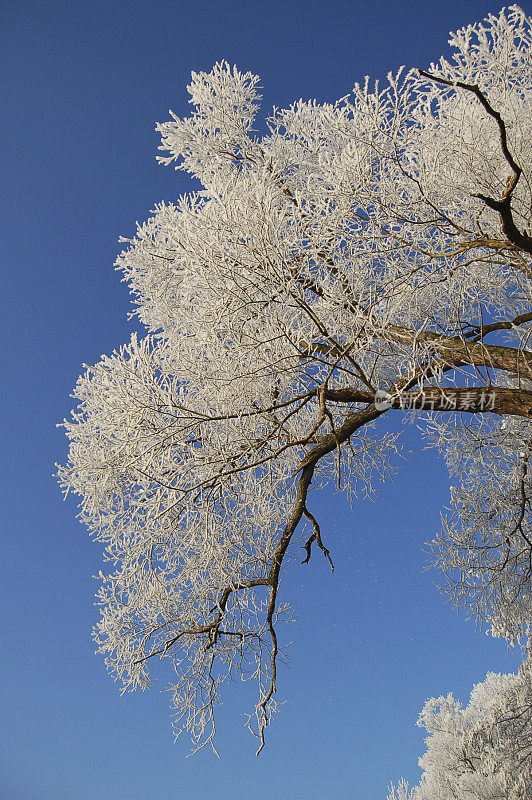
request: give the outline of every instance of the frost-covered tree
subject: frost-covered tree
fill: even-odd
[[[419,785],[410,790],[404,781],[391,789],[387,800],[495,800],[528,800],[532,795],[532,660],[529,656],[516,675],[488,673],[486,680],[473,688],[469,704],[464,708],[450,695],[430,699],[422,710],[417,724],[427,730],[427,751],[419,762],[424,771]]]
[[[385,423],[400,414],[417,417],[445,454],[455,479],[451,512],[432,548],[452,600],[508,639],[518,638],[531,618],[531,523],[532,353],[529,349],[532,237],[531,27],[523,11],[515,6],[452,35],[453,60],[442,59],[425,71],[400,69],[384,86],[365,83],[334,105],[300,101],[266,119],[262,137],[254,128],[259,98],[257,77],[220,62],[210,72],[191,75],[191,116],[160,124],[162,164],[174,164],[198,180],[202,188],[172,203],[161,203],[127,243],[117,263],[136,298],[138,317],[148,331],[86,370],[74,391],[79,404],[66,428],[71,443],[68,463],[58,471],[63,487],[81,496],[81,519],[105,546],[108,565],[98,597],[102,612],[95,638],[111,672],[128,688],[146,687],[155,661],[170,661],[176,671],[173,699],[177,730],[188,730],[197,747],[212,739],[221,683],[235,674],[257,682],[259,698],[249,725],[264,743],[264,730],[275,711],[279,654],[278,625],[288,611],[278,603],[279,581],[290,562],[318,548],[333,564],[310,490],[331,480],[348,493],[370,492],[387,475],[398,444]]]

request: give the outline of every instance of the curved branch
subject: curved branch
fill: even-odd
[[[478,85],[470,84],[458,81],[450,81],[419,69],[419,74],[431,80],[444,85],[461,88],[473,94],[479,101],[485,110],[496,122],[498,126],[502,152],[505,159],[513,171],[513,175],[508,178],[506,186],[501,198],[497,199],[478,193],[472,195],[483,201],[485,205],[499,213],[503,231],[510,242],[523,251],[532,254],[532,238],[518,229],[514,221],[511,205],[512,195],[522,173],[522,168],[518,165],[510,151],[508,145],[506,126],[499,112],[493,108],[481,90]]]
[[[304,510],[304,514],[311,523],[313,528],[313,532],[304,546],[306,553],[306,558],[301,562],[302,564],[309,563],[311,552],[312,543],[315,541],[324,554],[324,555],[328,560],[331,567],[331,571],[334,572],[334,566],[330,555],[330,551],[324,546],[321,536],[321,530],[319,524],[313,514],[306,508]]]

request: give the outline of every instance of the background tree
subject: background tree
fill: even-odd
[[[529,656],[516,675],[488,674],[486,680],[473,688],[469,704],[463,709],[451,694],[429,700],[422,711],[417,724],[427,730],[427,751],[419,762],[424,771],[419,785],[410,791],[405,781],[392,788],[387,800],[448,800],[452,798],[479,800],[494,800],[499,797],[508,800],[527,800],[532,784],[532,663]]]
[[[197,747],[214,740],[214,710],[222,682],[235,674],[258,682],[259,698],[249,725],[264,745],[264,729],[274,713],[279,655],[278,624],[290,611],[277,600],[281,573],[305,548],[307,562],[316,547],[333,563],[308,493],[330,479],[349,494],[369,491],[389,473],[398,444],[384,422],[399,412],[418,419],[445,454],[458,483],[452,494],[453,511],[433,545],[434,559],[445,575],[444,590],[496,633],[516,640],[530,620],[531,531],[530,526],[531,352],[526,348],[530,321],[531,238],[530,21],[516,5],[452,36],[454,62],[442,59],[427,72],[398,70],[385,87],[356,84],[352,95],[333,105],[299,102],[285,110],[275,110],[262,137],[253,128],[258,105],[257,77],[220,63],[210,72],[191,75],[192,116],[161,124],[163,162],[189,172],[202,187],[174,204],[159,204],[116,262],[137,300],[137,315],[149,331],[87,370],[77,383],[78,408],[65,425],[71,444],[68,464],[58,470],[63,487],[82,495],[81,518],[106,548],[108,565],[98,597],[102,613],[95,637],[110,669],[126,689],[149,686],[149,668],[156,659],[171,660],[177,674],[173,694],[177,730],[187,729]]]

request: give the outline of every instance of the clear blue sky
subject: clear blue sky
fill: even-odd
[[[337,567],[333,577],[317,552],[309,566],[296,566],[284,584],[284,597],[294,601],[297,620],[284,635],[293,640],[290,669],[282,669],[278,684],[287,705],[268,734],[268,746],[257,760],[254,741],[243,727],[243,712],[251,709],[254,695],[238,684],[231,686],[219,718],[219,760],[206,751],[188,760],[189,744],[184,738],[173,744],[163,670],[150,693],[120,697],[92,646],[94,575],[100,568],[100,551],[75,519],[75,502],[63,502],[52,477],[54,461],[65,459],[66,442],[55,426],[71,409],[69,395],[83,362],[91,363],[129,338],[128,293],[112,266],[119,248],[117,236],[133,234],[135,221],[145,219],[157,201],[172,199],[189,188],[185,176],[156,164],[156,121],[166,121],[169,107],[182,116],[188,112],[186,86],[191,70],[206,70],[222,58],[261,75],[265,111],[303,97],[333,102],[367,74],[378,77],[403,64],[424,67],[447,49],[447,32],[501,8],[483,0],[327,0],[120,2],[3,0],[0,16],[2,91],[1,151],[3,164],[2,263],[2,517],[2,708],[0,800],[269,800],[273,797],[295,800],[384,800],[387,783],[402,776],[416,782],[423,733],[413,725],[426,697],[452,691],[463,699],[488,670],[513,671],[517,662],[502,642],[485,637],[444,603],[425,571],[423,545],[439,527],[439,510],[448,500],[447,474],[432,452],[419,451],[372,503],[360,502],[351,511],[342,497],[331,494],[313,501]],[[406,434],[407,447],[420,450],[414,428]]]

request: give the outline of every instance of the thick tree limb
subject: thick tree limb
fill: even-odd
[[[460,366],[469,365],[502,370],[520,375],[527,378],[532,378],[532,355],[529,351],[498,345],[488,345],[481,342],[469,342],[460,337],[447,337],[428,331],[416,331],[390,324],[386,329],[386,334],[394,341],[412,344],[418,342],[433,343],[435,351],[441,355],[443,361],[449,366]]]
[[[516,327],[532,321],[532,311],[518,316],[511,320],[500,321],[485,325],[481,325],[471,330],[466,336],[471,340],[475,341],[482,338],[492,332],[500,330],[511,330]]]
[[[412,391],[381,393],[373,396],[372,401],[384,409],[455,411],[470,413],[494,413],[502,415],[514,415],[532,418],[532,391],[486,386],[484,387],[447,387],[443,388],[429,387]],[[327,391],[325,396],[329,401],[342,402],[362,402],[363,398],[368,400],[369,393],[347,388]]]

